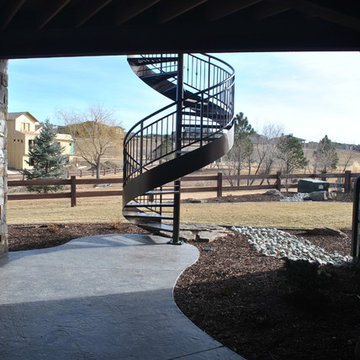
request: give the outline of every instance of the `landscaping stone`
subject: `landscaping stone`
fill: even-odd
[[[297,260],[304,260],[310,262],[314,262],[320,265],[332,264],[333,265],[343,265],[348,263],[352,260],[350,256],[342,256],[336,252],[332,253],[329,253],[322,248],[314,245],[309,241],[292,235],[286,232],[270,228],[257,228],[247,227],[233,227],[232,229],[236,232],[246,235],[250,244],[252,244],[257,251],[265,255],[280,258],[285,258],[296,261]]]
[[[269,189],[271,190],[267,190],[265,193],[265,195],[273,196],[277,196],[281,198],[284,198],[284,196],[279,190],[275,189]]]
[[[309,196],[312,201],[324,201],[328,200],[328,192],[326,191],[316,191],[309,193]]]
[[[196,236],[195,240],[201,242],[211,242],[225,237],[229,234],[225,232],[213,230],[214,231],[200,231]]]
[[[297,193],[290,197],[284,197],[280,199],[280,201],[287,202],[303,202],[305,200],[309,200],[309,194],[305,193]]]
[[[196,238],[196,234],[194,232],[190,231],[180,231],[180,232],[179,236],[181,240],[190,241],[194,241]]]

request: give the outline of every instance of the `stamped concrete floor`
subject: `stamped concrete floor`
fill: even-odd
[[[14,252],[0,258],[0,360],[72,360],[169,359],[243,359],[207,335],[186,318],[175,304],[172,295],[173,287],[179,274],[199,257],[197,249],[191,245],[173,246],[166,244],[167,239],[161,237],[141,235],[103,235],[76,239],[64,245],[48,249]]]

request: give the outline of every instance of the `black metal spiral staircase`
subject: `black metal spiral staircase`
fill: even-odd
[[[220,158],[231,149],[233,142],[234,82],[234,71],[232,67],[219,59],[206,54],[153,54],[129,56],[128,61],[135,74],[148,85],[174,102],[138,122],[130,129],[124,141],[123,214],[129,221],[155,233],[162,231],[172,233],[172,244],[179,244],[180,192],[180,181],[181,177],[201,168]]]

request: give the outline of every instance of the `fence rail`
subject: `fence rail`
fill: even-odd
[[[204,192],[215,192],[217,197],[221,197],[224,191],[259,190],[274,189],[281,190],[284,188],[296,188],[298,183],[288,183],[289,180],[305,179],[306,178],[327,180],[336,178],[339,181],[335,183],[330,183],[330,187],[335,187],[342,190],[346,193],[350,192],[354,181],[360,174],[347,171],[345,173],[339,174],[331,173],[309,174],[283,174],[279,173],[270,175],[251,175],[231,176],[225,176],[220,172],[214,175],[196,176],[187,176],[182,179],[183,186],[181,192],[185,193]],[[29,192],[17,194],[13,193],[8,194],[8,200],[50,199],[63,198],[70,198],[72,207],[76,205],[76,199],[84,197],[121,196],[122,190],[78,191],[77,185],[123,184],[123,178],[84,179],[71,176],[70,179],[57,180],[8,180],[8,188],[20,187],[49,185],[61,185],[67,187],[65,191],[54,193],[31,193]],[[185,182],[199,182],[201,181],[214,182],[214,186],[186,186]],[[239,184],[235,186],[231,185],[224,185],[224,182],[235,182]],[[240,185],[245,179],[248,185]],[[260,184],[254,184],[255,180],[260,181]],[[262,184],[265,180],[272,183]]]

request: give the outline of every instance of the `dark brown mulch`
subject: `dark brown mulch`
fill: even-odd
[[[351,267],[339,268],[327,266],[319,271],[300,264],[287,263],[283,260],[258,254],[242,235],[235,235],[209,244],[194,244],[200,251],[200,259],[180,277],[175,290],[175,298],[178,305],[193,322],[224,344],[228,346],[249,360],[261,359],[288,360],[312,359],[341,360],[355,359],[354,353],[360,334],[360,269]],[[349,237],[331,235],[323,236],[321,240],[301,232],[304,237],[319,245],[327,243],[327,250],[348,255],[350,247]]]
[[[279,201],[281,196],[275,195],[269,195],[265,193],[258,193],[243,195],[229,195],[218,198],[214,197],[203,200],[210,203],[217,202],[260,202]],[[346,194],[339,192],[333,192],[333,199],[327,200],[329,201],[353,202],[353,194],[351,193]],[[291,197],[293,196],[298,192],[282,192],[283,197]]]
[[[75,238],[100,234],[127,233],[146,233],[145,231],[132,224],[119,222],[111,224],[105,223],[95,223],[83,224],[79,223],[71,224],[54,224],[32,225],[8,225],[9,241],[9,250],[14,251],[44,248],[56,246],[63,244]]]
[[[354,352],[360,336],[360,269],[351,267],[345,268],[325,267],[319,274],[311,269],[287,265],[284,260],[260,255],[256,252],[242,235],[236,234],[209,244],[193,243],[200,251],[200,260],[180,277],[175,290],[175,298],[178,305],[192,321],[222,343],[230,347],[249,360],[267,359],[274,360],[302,359],[331,360],[348,360],[355,359]],[[10,251],[40,248],[59,245],[77,237],[99,234],[118,233],[137,233],[142,232],[138,227],[125,223],[112,224],[63,224],[49,225],[9,226],[9,241]],[[351,243],[349,236],[321,234],[310,235],[302,230],[293,230],[292,233],[306,238],[329,251],[337,251],[345,255],[349,254]]]

